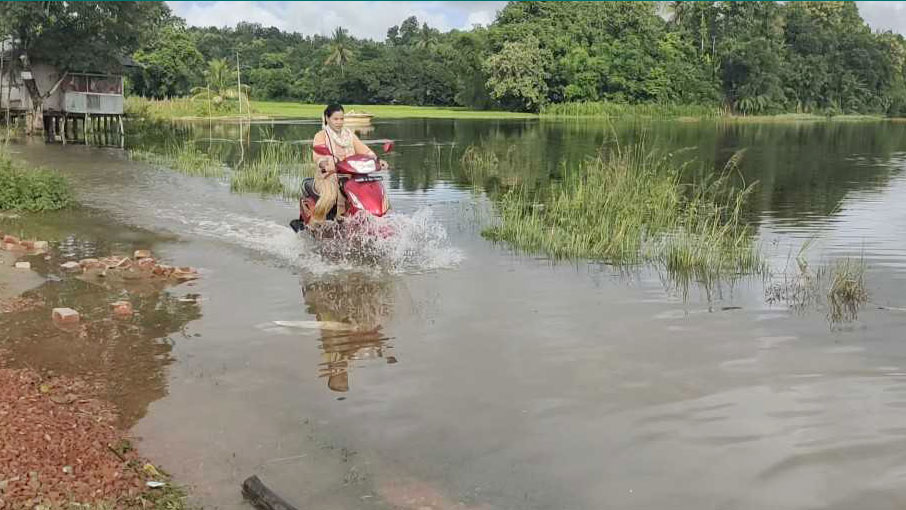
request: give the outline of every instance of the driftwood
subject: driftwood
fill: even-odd
[[[299,510],[265,486],[255,474],[245,480],[242,484],[242,492],[244,497],[255,507],[261,510]]]

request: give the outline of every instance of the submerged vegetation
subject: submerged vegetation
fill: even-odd
[[[65,178],[57,172],[45,169],[27,169],[11,160],[3,145],[0,145],[0,210],[13,210],[34,212],[58,210],[74,204],[74,198]]]
[[[199,149],[193,142],[179,144],[171,143],[161,152],[154,152],[141,149],[133,149],[129,151],[130,159],[147,162],[155,165],[169,167],[187,175],[207,177],[215,177],[224,175],[224,165]]]
[[[792,273],[786,270],[774,275],[766,290],[766,299],[768,303],[783,303],[795,311],[801,312],[812,307],[820,307],[826,304],[827,318],[832,325],[857,320],[859,309],[869,301],[869,294],[864,281],[865,264],[863,259],[842,258],[830,264],[821,265],[813,272],[805,256],[806,252],[814,241],[813,237],[803,245],[795,260],[795,269]]]
[[[230,182],[230,189],[235,192],[256,192],[265,194],[284,195],[294,196],[300,188],[301,179],[305,177],[314,176],[315,168],[311,156],[311,152],[308,147],[281,143],[266,143],[256,158],[252,161],[240,165],[231,173]]]
[[[834,322],[854,320],[857,316],[859,308],[868,301],[869,296],[865,287],[864,278],[865,266],[863,260],[855,260],[846,258],[838,261],[831,269],[830,284],[827,295],[829,307],[829,316]]]
[[[742,208],[752,186],[735,187],[731,182],[737,158],[732,159],[723,173],[716,177],[689,180],[688,164],[678,164],[672,155],[661,156],[649,150],[645,143],[626,148],[617,148],[587,161],[577,168],[567,170],[563,179],[547,189],[536,190],[523,186],[514,188],[498,197],[499,223],[484,232],[491,239],[508,243],[520,250],[545,253],[555,258],[589,258],[618,265],[648,262],[657,263],[680,280],[696,279],[709,282],[722,275],[758,272],[763,266],[748,226],[741,219]]]
[[[251,192],[274,195],[295,196],[302,178],[314,175],[314,167],[309,149],[303,146],[277,142],[265,143],[254,157],[237,162],[232,170],[209,152],[204,151],[192,142],[181,144],[172,143],[160,152],[138,149],[129,150],[129,154],[132,159],[142,161],[172,169],[184,174],[194,176],[228,178],[231,191],[239,193],[247,193]]]

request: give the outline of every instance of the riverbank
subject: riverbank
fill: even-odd
[[[133,288],[107,290],[104,286],[116,283],[89,283],[88,274],[78,274],[64,263],[86,249],[97,255],[97,250],[63,225],[66,233],[52,236],[53,242],[49,251],[47,242],[18,241],[18,235],[49,234],[37,224],[59,221],[64,215],[45,213],[0,214],[0,230],[17,234],[5,237],[0,253],[0,443],[0,509],[39,508],[50,510],[132,508],[178,510],[188,508],[186,492],[133,447],[127,431],[135,421],[135,410],[116,396],[125,384],[117,367],[134,373],[142,363],[131,337],[141,335],[142,317],[159,312],[155,301],[146,296],[135,298]],[[22,183],[40,182],[29,177],[52,173],[48,170],[39,170],[1,154],[3,164],[23,178],[15,190],[4,189],[11,202],[43,204],[45,210],[59,204],[40,193],[45,189],[37,183],[34,189]],[[60,307],[77,309],[82,318],[73,324],[63,324],[52,318]],[[143,378],[141,391],[152,392],[149,379]],[[116,351],[125,348],[128,352],[120,365]],[[123,302],[125,295],[131,302],[113,309],[111,303]],[[80,215],[77,207],[64,213]],[[130,313],[115,316],[122,308]],[[66,244],[75,240],[77,247]]]
[[[104,397],[105,390],[120,383],[106,379],[107,371],[92,372],[90,377],[67,375],[17,359],[9,333],[0,337],[0,431],[0,508],[90,509],[129,508],[180,510],[188,508],[186,491],[181,487],[173,484],[169,476],[136,451],[129,439],[120,409]],[[0,250],[0,315],[3,319],[44,313],[50,323],[47,296],[36,290],[47,281],[34,270],[13,267],[19,256]],[[110,340],[94,335],[90,327],[78,327],[72,334],[85,341],[105,343]],[[49,339],[31,338],[32,342],[43,343]]]
[[[460,119],[492,120],[497,119],[573,119],[606,120],[630,118],[672,120],[690,122],[711,120],[754,123],[835,122],[868,122],[905,120],[872,114],[845,114],[829,115],[809,113],[785,113],[766,115],[739,115],[718,107],[693,105],[679,105],[600,103],[563,103],[547,106],[539,114],[520,112],[471,110],[463,107],[438,107],[395,105],[344,105],[348,111],[368,112],[379,119]],[[202,109],[188,97],[157,101],[131,96],[127,101],[127,113],[133,116],[163,120],[211,120],[222,122],[246,120],[292,119],[319,119],[323,111],[324,104],[307,104],[279,101],[250,101],[252,113],[229,113],[229,108],[210,116],[199,114]]]
[[[210,116],[200,113],[205,109],[186,97],[167,100],[152,100],[136,97],[128,97],[126,110],[129,115],[160,120],[207,120],[226,121],[280,119],[278,118],[321,119],[325,104],[307,104],[278,101],[250,101],[252,113],[231,113],[228,107]],[[367,112],[381,119],[404,119],[408,118],[441,119],[519,119],[536,118],[537,114],[518,112],[472,110],[462,107],[438,107],[395,105],[344,105],[347,111]]]
[[[118,410],[110,403],[97,397],[98,388],[85,380],[28,369],[4,369],[4,352],[0,352],[0,431],[0,508],[141,508],[177,510],[187,508],[185,491],[171,483],[168,476],[138,454],[123,431],[116,426]]]
[[[540,117],[548,119],[607,119],[630,118],[688,121],[718,120],[723,121],[760,123],[771,122],[781,122],[868,121],[877,121],[890,120],[890,118],[879,114],[847,114],[783,113],[764,115],[742,115],[718,106],[658,104],[628,104],[604,102],[588,102],[586,103],[562,103],[549,105],[541,109]]]

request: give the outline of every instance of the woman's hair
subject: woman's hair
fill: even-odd
[[[344,111],[343,106],[337,103],[332,103],[327,106],[324,111],[323,117],[325,122],[331,116],[338,111]]]

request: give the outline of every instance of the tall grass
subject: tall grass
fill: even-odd
[[[238,101],[234,99],[221,100],[216,102],[202,98],[173,98],[157,100],[135,96],[128,96],[125,101],[125,113],[132,117],[154,120],[164,120],[184,118],[231,117],[237,117],[239,109]]]
[[[857,316],[859,308],[868,301],[869,295],[864,284],[864,274],[865,268],[864,261],[846,258],[836,262],[831,271],[830,287],[827,294],[829,306],[829,318],[834,322],[854,320]]]
[[[64,208],[74,203],[74,197],[66,180],[60,173],[43,168],[27,169],[21,164],[12,161],[6,151],[5,145],[0,144],[0,210],[14,210],[36,212],[56,210]]]
[[[771,303],[783,303],[799,313],[812,307],[823,305],[822,296],[826,299],[827,318],[831,325],[857,320],[859,309],[868,301],[870,296],[865,284],[864,275],[866,267],[863,259],[842,258],[832,262],[819,265],[816,270],[812,270],[806,257],[806,252],[815,241],[814,237],[803,244],[796,258],[796,267],[792,272],[785,269],[778,274],[772,274],[770,283],[766,289],[766,302]]]
[[[685,182],[687,165],[676,164],[671,156],[659,156],[642,143],[628,148],[618,148],[587,161],[578,167],[567,171],[563,179],[546,190],[532,191],[525,187],[515,188],[501,195],[497,202],[499,223],[483,232],[488,238],[508,243],[521,250],[544,253],[555,258],[589,258],[618,265],[648,262],[657,263],[681,281],[691,278],[709,282],[722,275],[757,272],[764,268],[749,228],[741,219],[742,209],[752,187],[735,187],[730,183],[736,157],[719,176]]]
[[[199,149],[194,142],[190,141],[183,144],[169,143],[162,152],[154,152],[141,149],[129,149],[129,157],[134,160],[147,162],[159,166],[171,168],[187,175],[207,177],[218,177],[224,175],[225,167],[220,161],[213,158],[207,153]]]
[[[609,102],[569,102],[546,105],[541,111],[541,116],[554,117],[642,117],[665,118],[688,117],[716,117],[729,114],[718,106],[665,104],[656,103],[638,104],[632,104]]]
[[[267,143],[255,158],[247,163],[240,164],[232,173],[230,177],[230,189],[235,192],[254,192],[266,194],[276,194],[286,196],[295,196],[300,188],[301,179],[305,177],[314,176],[315,169],[310,148],[306,146],[293,145],[282,143]]]

